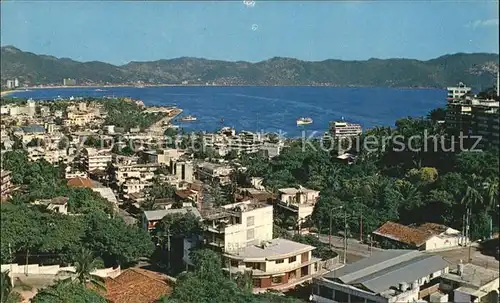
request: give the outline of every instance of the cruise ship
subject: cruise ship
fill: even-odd
[[[188,122],[192,121],[196,121],[197,119],[196,117],[189,115],[190,116],[186,116],[179,119],[182,121]]]
[[[301,118],[296,121],[297,125],[303,125],[312,124],[313,122],[314,121],[310,118]]]

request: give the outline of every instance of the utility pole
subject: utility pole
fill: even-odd
[[[363,211],[361,207],[360,222],[360,242],[363,243]]]
[[[467,210],[467,235],[469,242],[469,263],[473,262],[472,261],[471,256],[472,244],[472,240],[470,238],[470,231],[469,233],[470,227],[470,213],[471,211],[469,207]]]
[[[170,226],[168,226],[167,231],[167,241],[168,257],[168,269],[170,269],[171,265],[171,251],[170,236]]]
[[[344,207],[342,206],[338,206],[340,207],[335,207],[331,209],[330,210],[330,218],[329,235],[329,246],[331,250],[332,244],[332,214],[334,210],[338,209],[342,209]]]
[[[346,264],[347,250],[347,212],[348,211],[344,210],[344,258],[343,263]]]

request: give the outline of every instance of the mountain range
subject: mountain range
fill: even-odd
[[[81,85],[138,84],[183,84],[252,85],[314,85],[347,86],[410,87],[444,87],[456,84],[460,81],[479,89],[495,85],[497,72],[499,67],[499,55],[487,53],[460,53],[448,55],[425,61],[410,59],[372,59],[361,61],[347,61],[330,59],[322,61],[306,61],[290,58],[276,57],[255,63],[241,61],[233,62],[189,57],[143,62],[132,62],[119,66],[98,61],[80,62],[67,58],[62,58],[25,52],[13,46],[2,46],[1,51],[1,72],[2,86],[9,79],[18,78],[20,82],[31,86],[37,85],[62,84],[62,78],[73,78]]]

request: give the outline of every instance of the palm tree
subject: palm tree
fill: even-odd
[[[469,207],[472,205],[478,205],[482,203],[483,203],[483,197],[479,192],[479,191],[474,188],[470,186],[467,186],[467,188],[466,192],[464,196],[461,200],[462,205]]]
[[[74,266],[75,266],[75,272],[59,272],[61,273],[70,274],[71,277],[63,281],[68,282],[74,283],[75,282],[80,283],[84,286],[87,282],[93,287],[98,290],[105,290],[105,283],[104,279],[91,273],[98,267],[97,260],[91,251],[85,248],[81,248],[83,249],[76,255]]]
[[[20,295],[16,292],[13,291],[13,286],[11,277],[9,275],[9,270],[0,273],[0,295],[1,303],[9,303],[20,302],[21,300]]]
[[[494,178],[492,179],[488,179],[483,185],[483,189],[485,193],[485,197],[487,201],[487,204],[488,208],[494,208],[497,204],[498,206],[499,198],[499,182],[498,178]]]

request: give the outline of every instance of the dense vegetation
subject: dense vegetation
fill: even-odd
[[[12,171],[12,181],[22,188],[14,194],[11,203],[0,204],[2,239],[0,249],[0,257],[2,264],[13,262],[24,262],[27,255],[30,263],[56,264],[73,262],[77,251],[83,247],[87,247],[99,257],[103,259],[107,266],[120,264],[125,266],[141,257],[150,255],[153,250],[153,245],[146,232],[134,226],[127,226],[121,218],[109,218],[113,210],[106,200],[89,189],[68,188],[64,179],[60,178],[59,170],[45,161],[28,162],[24,151],[17,150],[3,154],[2,160],[4,168]],[[67,216],[60,214],[48,212],[42,207],[28,204],[38,199],[49,199],[60,196],[68,197],[69,211],[83,215]]]
[[[490,86],[494,84],[495,74],[498,67],[498,55],[480,53],[447,55],[427,61],[404,59],[372,59],[364,61],[325,60],[320,62],[311,62],[278,57],[256,63],[218,61],[187,57],[149,62],[131,62],[125,65],[117,66],[101,62],[79,62],[69,59],[58,59],[54,57],[24,52],[12,46],[1,47],[1,79],[19,78],[21,82],[33,84],[61,83],[62,79],[69,77],[77,79],[81,83],[123,83],[141,81],[148,83],[180,83],[185,80],[191,83],[202,83],[211,82],[233,84],[280,85],[309,85],[322,83],[343,86],[413,87],[417,86],[432,87],[443,87],[462,81],[478,87]]]
[[[107,99],[103,102],[107,115],[105,122],[106,125],[114,125],[117,127],[122,127],[126,130],[137,127],[144,129],[151,126],[155,122],[159,120],[164,116],[160,113],[147,113],[143,112],[143,108],[133,102],[128,102],[118,99]]]
[[[474,239],[490,236],[489,222],[492,218],[494,229],[498,229],[499,162],[497,149],[480,152],[464,151],[444,151],[439,144],[435,150],[432,144],[432,134],[444,139],[445,148],[450,148],[450,138],[439,125],[430,118],[406,118],[397,121],[394,128],[376,128],[368,131],[364,137],[372,136],[380,143],[378,147],[369,150],[361,144],[356,162],[351,165],[336,160],[339,148],[337,145],[330,151],[321,150],[319,141],[315,140],[311,145],[294,142],[277,157],[270,160],[256,155],[243,157],[242,162],[247,168],[246,175],[264,177],[264,184],[275,192],[278,188],[302,185],[314,189],[321,190],[320,198],[315,207],[311,220],[305,224],[317,228],[320,232],[327,233],[332,208],[342,205],[347,216],[348,227],[351,234],[359,233],[361,215],[365,235],[387,221],[396,221],[404,224],[432,222],[448,225],[461,231],[463,224],[463,216],[468,208],[472,209],[471,234]],[[382,137],[401,135],[406,143],[412,135],[422,138],[413,142],[413,151],[408,148],[408,143],[403,150],[391,140],[382,145]],[[344,230],[344,212],[333,212],[335,230]],[[423,147],[428,143],[428,151],[416,151],[417,147]],[[278,222],[282,225],[295,225],[296,222]],[[424,130],[429,134],[424,137]],[[423,138],[428,138],[425,144]]]

